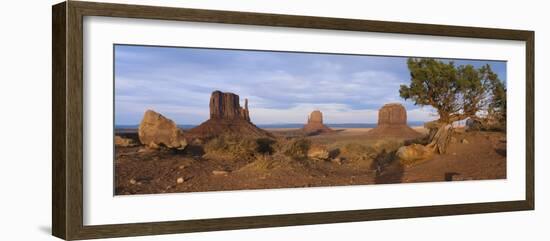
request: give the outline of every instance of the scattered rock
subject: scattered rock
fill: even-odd
[[[130,179],[129,183],[130,181],[130,184],[135,185],[137,183],[135,179]]]
[[[192,140],[192,144],[195,145],[199,146],[204,144],[204,140],[203,140],[199,138],[196,138]]]
[[[212,173],[214,175],[218,175],[216,176],[223,175],[228,175],[229,173],[228,171],[220,170],[213,170]]]
[[[469,141],[466,139],[462,139],[461,142],[463,144],[469,144]]]
[[[159,148],[161,145],[170,148],[174,148],[181,149],[186,147],[187,143],[183,134],[182,130],[178,128],[175,122],[152,110],[147,110],[139,126],[138,133],[140,142],[150,148],[155,149]]]
[[[367,132],[367,136],[379,138],[385,137],[401,138],[414,139],[423,135],[414,130],[407,125],[407,115],[405,107],[403,105],[396,103],[389,103],[391,104],[386,104],[379,110],[378,115],[378,123],[377,127]]]
[[[115,146],[120,147],[132,147],[137,145],[137,143],[133,142],[135,141],[129,138],[126,138],[116,135],[115,134],[114,141]]]
[[[338,157],[333,159],[332,158],[331,162],[339,165],[342,165],[342,158]]]
[[[178,183],[176,184],[180,184],[184,183],[184,178],[183,177],[179,177],[180,178],[177,178],[176,182]]]
[[[181,150],[185,150],[188,145],[187,141],[185,140],[187,139],[182,139],[180,140],[179,141],[179,147],[178,147],[175,149]]]
[[[152,152],[152,149],[148,148],[140,148],[138,151],[138,153],[145,153]]]
[[[397,150],[396,155],[400,160],[401,163],[405,165],[411,165],[428,159],[432,157],[433,153],[431,149],[419,144],[411,144],[413,145],[405,146],[401,147]]]
[[[310,135],[313,134],[319,134],[323,133],[332,132],[333,130],[325,125],[323,123],[323,115],[321,111],[317,110],[316,110],[312,112],[311,112],[308,118],[307,124],[302,128],[305,133]]]
[[[329,153],[329,152],[325,147],[321,146],[313,146],[311,147],[310,147],[307,153],[307,157],[310,159],[318,161],[324,161],[328,160],[330,156]]]

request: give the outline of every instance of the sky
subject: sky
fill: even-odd
[[[241,105],[244,106],[244,99],[248,97],[251,120],[256,124],[306,123],[309,112],[315,110],[322,110],[325,123],[376,123],[378,109],[386,103],[401,103],[406,107],[409,122],[436,120],[437,116],[431,107],[420,107],[399,97],[399,85],[410,83],[410,74],[407,68],[407,57],[285,52],[215,49],[146,46],[114,45],[115,95],[115,125],[138,125],[146,109],[152,109],[182,125],[188,124],[193,125],[199,124],[208,119],[210,94],[216,90],[235,93],[240,96]],[[470,64],[477,67],[489,63],[501,80],[506,81],[506,61],[453,60],[456,65]]]

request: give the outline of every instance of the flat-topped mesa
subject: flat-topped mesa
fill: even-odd
[[[387,137],[398,138],[402,138],[409,139],[416,138],[422,135],[411,128],[407,124],[407,115],[406,110],[404,106],[398,103],[390,103],[386,104],[379,109],[378,116],[378,123],[377,127],[367,132],[367,136],[379,138]]]
[[[321,111],[317,110],[314,111],[309,114],[308,119],[306,126],[305,124],[302,130],[308,134],[319,134],[323,133],[332,132],[333,130],[323,124],[323,116]]]
[[[234,135],[256,137],[273,137],[271,133],[259,128],[253,124],[250,120],[248,105],[248,100],[245,98],[244,108],[239,105],[239,96],[232,93],[226,93],[219,91],[215,91],[211,93],[210,104],[210,118],[198,126],[189,130],[186,134],[186,136],[194,138],[207,138],[214,137],[225,134]]]

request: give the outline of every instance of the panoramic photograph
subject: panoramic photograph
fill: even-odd
[[[409,183],[470,181],[506,179],[506,61],[318,53],[132,45],[115,44],[114,49],[114,195],[123,195],[285,188],[296,188]]]

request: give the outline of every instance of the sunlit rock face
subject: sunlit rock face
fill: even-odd
[[[391,104],[386,104],[381,108],[379,109],[378,116],[378,125],[406,125],[407,123],[407,115],[405,107],[403,105],[396,103],[389,103]]]
[[[186,145],[184,134],[182,130],[178,128],[175,122],[152,110],[147,110],[144,114],[142,121],[140,123],[138,130],[138,134],[140,142],[144,145],[151,148],[156,148],[163,146],[170,148],[180,148]]]
[[[379,109],[378,116],[378,122],[377,127],[367,132],[367,136],[378,138],[386,138],[384,137],[411,139],[416,138],[421,136],[421,134],[411,128],[407,124],[407,115],[406,110],[404,106],[398,103],[390,103],[386,104]]]

